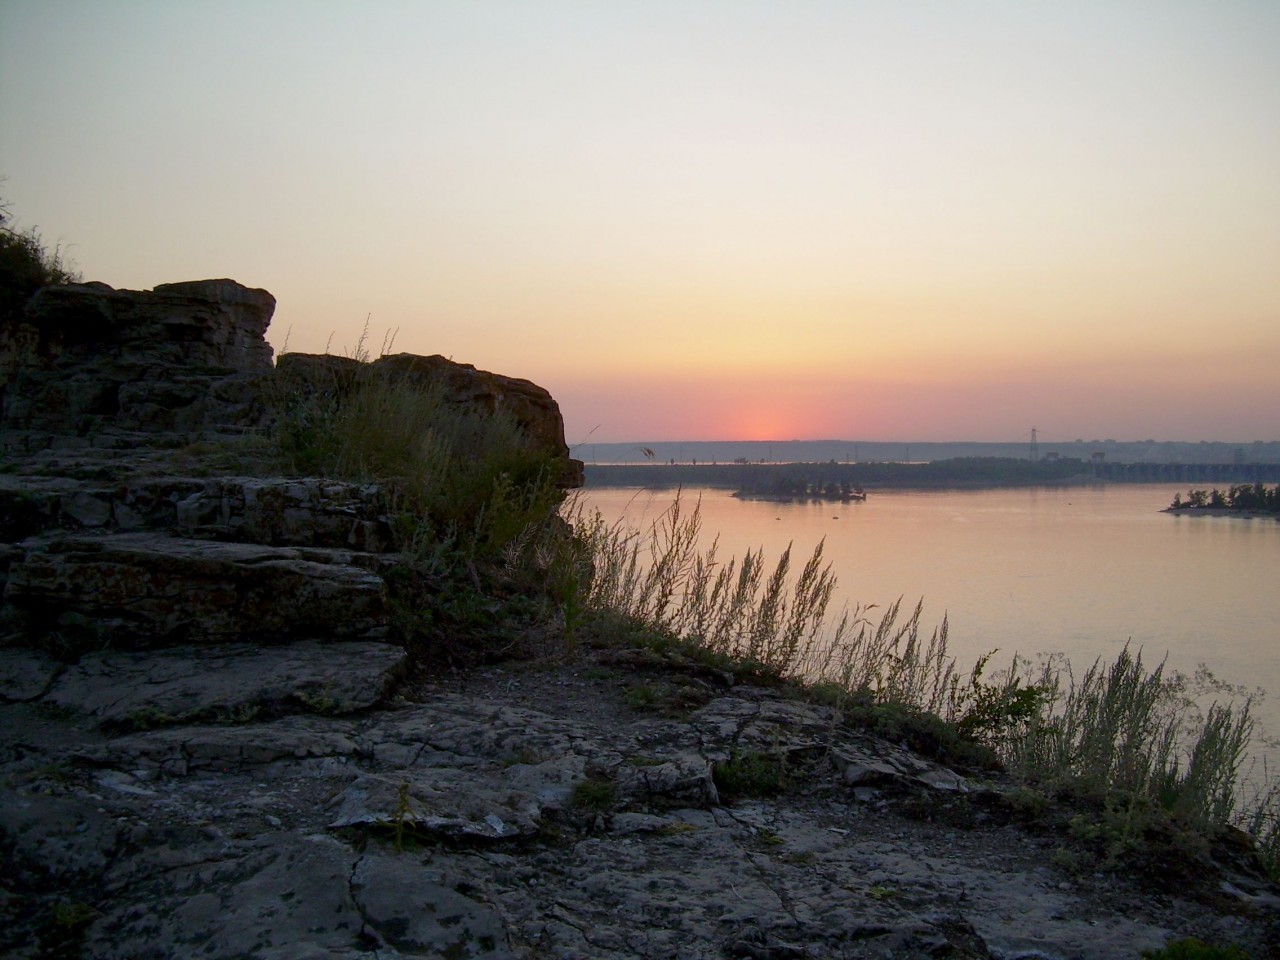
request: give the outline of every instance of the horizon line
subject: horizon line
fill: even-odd
[[[572,449],[594,445],[619,446],[649,446],[661,444],[793,444],[797,443],[824,444],[914,445],[918,444],[951,445],[969,444],[1023,446],[1031,443],[1031,437],[1013,440],[933,439],[896,439],[888,440],[828,438],[812,439],[793,438],[785,439],[660,439],[606,441],[588,440],[568,445]],[[1262,445],[1280,443],[1280,439],[1264,440],[1155,439],[1075,438],[1068,440],[1041,439],[1037,437],[1035,442],[1040,445],[1107,444],[1217,444],[1231,446]]]

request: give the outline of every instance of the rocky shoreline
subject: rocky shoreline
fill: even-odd
[[[1239,945],[1259,959],[1278,955],[1280,897],[1244,846],[1223,842],[1136,870],[1103,865],[1062,819],[1043,815],[1000,773],[953,769],[847,724],[837,708],[626,642],[605,629],[523,660],[428,672],[394,642],[384,578],[397,563],[376,486],[226,472],[220,465],[226,445],[254,437],[269,412],[262,393],[280,375],[262,338],[274,300],[227,281],[201,281],[138,293],[91,285],[45,289],[0,339],[1,542],[0,749],[0,953],[17,958],[575,958],[870,957],[1131,958],[1181,936]],[[537,386],[431,358],[387,359],[450,381],[457,402],[515,409],[573,471],[554,401]],[[343,362],[315,357],[289,363],[315,371]]]

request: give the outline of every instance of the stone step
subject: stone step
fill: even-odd
[[[149,651],[105,651],[88,654],[62,669],[40,701],[66,711],[88,714],[107,730],[135,730],[194,723],[233,723],[297,713],[341,716],[368,709],[381,702],[405,663],[405,652],[388,644],[306,641],[263,648],[245,644]]]
[[[383,552],[392,550],[392,539],[379,487],[319,478],[195,477],[169,476],[140,477],[117,483],[61,477],[36,477],[0,475],[0,539],[11,542],[52,530],[118,533],[160,530],[191,538],[236,541],[262,545],[331,547]]]
[[[49,644],[60,649],[142,649],[193,644],[204,645],[239,642],[268,643],[298,640],[386,640],[390,630],[379,556],[354,551],[215,542],[147,533],[101,536],[79,535],[30,539],[19,546],[20,556],[10,560],[5,588],[6,628],[23,632],[34,645]]]

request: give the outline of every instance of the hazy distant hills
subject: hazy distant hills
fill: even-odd
[[[751,462],[916,462],[968,457],[1031,458],[1032,443],[938,442],[792,441],[708,441],[613,443],[585,443],[573,447],[573,455],[589,464],[664,462],[691,463],[727,463],[743,458]],[[1236,443],[1200,441],[1123,441],[1094,439],[1065,442],[1038,442],[1034,452],[1036,460],[1053,455],[1089,461],[1096,453],[1113,463],[1229,464],[1234,463],[1280,463],[1280,441]]]

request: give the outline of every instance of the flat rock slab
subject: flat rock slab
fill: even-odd
[[[497,855],[474,859],[472,881],[502,905],[524,955],[591,960],[673,957],[719,960],[724,957],[1015,958],[1022,960],[1100,960],[1135,957],[1163,943],[1170,930],[1150,922],[1094,913],[1073,888],[1019,849],[1020,835],[1010,830],[1008,851],[950,839],[947,831],[905,830],[892,818],[857,815],[858,824],[832,816],[833,810],[793,799],[784,804],[761,803],[704,811],[674,811],[659,825],[636,831],[631,819],[604,834],[583,839],[553,857],[535,854],[522,861]]]
[[[166,850],[159,865],[139,856],[119,862],[108,878],[113,884],[130,887],[150,905],[145,912],[124,907],[106,912],[93,924],[84,953],[100,960],[126,960],[140,956],[206,957],[212,960],[307,960],[322,957],[344,960],[397,960],[402,957],[449,957],[461,960],[501,960],[511,955],[502,921],[493,910],[451,887],[449,877],[426,866],[418,856],[375,851],[362,854],[323,834],[284,835],[267,840]]]
[[[117,533],[157,531],[200,539],[268,545],[335,548],[378,552],[392,549],[392,539],[386,515],[386,499],[376,485],[350,483],[320,478],[147,476],[124,476],[116,480],[81,481],[65,476],[0,475],[0,538],[15,542],[46,531]],[[110,460],[97,469],[110,473]]]
[[[187,644],[213,644],[253,640],[277,642],[292,639],[384,639],[389,631],[382,578],[372,571],[376,561],[343,550],[290,548],[176,538],[150,532],[109,536],[76,536],[27,541],[23,558],[10,565],[5,596],[6,603],[25,614],[29,625],[95,647],[108,644],[117,649],[138,649]]]
[[[420,840],[426,837],[472,841],[505,840],[536,835],[543,807],[535,797],[504,785],[500,776],[487,776],[474,770],[440,769],[428,772],[361,776],[337,798],[338,810],[329,825],[331,829],[356,826],[378,828],[402,842],[405,836]]]
[[[214,720],[243,721],[262,713],[269,715],[302,712],[342,716],[377,705],[406,656],[401,649],[385,644],[354,642],[323,643],[306,641],[269,647],[236,644],[199,648],[185,647],[151,651],[106,651],[82,656],[78,663],[66,667],[43,699],[63,709],[91,714],[105,728],[138,729]]]
[[[351,723],[337,718],[294,716],[270,722],[239,725],[178,727],[133,734],[112,740],[109,744],[82,751],[76,758],[96,765],[127,770],[144,778],[181,777],[204,773],[222,774],[262,768],[285,761],[295,761],[312,758],[348,758],[356,752]]]
[[[264,544],[337,547],[379,552],[392,549],[393,540],[386,516],[386,497],[376,485],[348,483],[318,478],[289,479],[277,478],[223,477],[208,481],[201,491],[175,504],[174,523],[179,532],[190,536]]]

